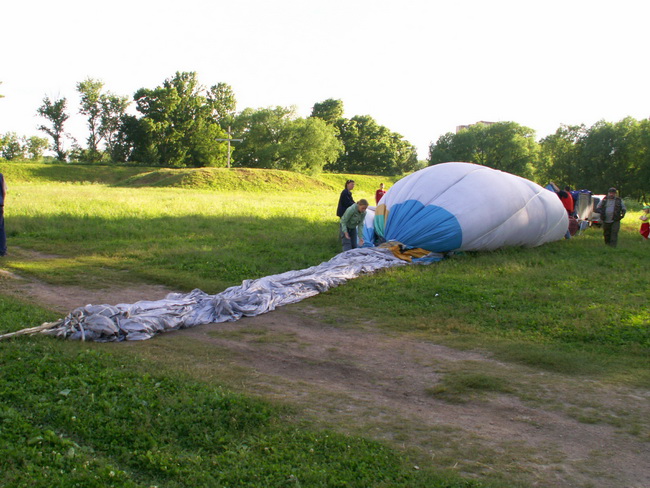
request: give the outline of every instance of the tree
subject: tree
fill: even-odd
[[[129,147],[129,158],[167,166],[226,166],[226,143],[216,141],[220,138],[225,138],[225,134],[213,116],[213,105],[209,102],[204,88],[200,85],[194,72],[177,72],[174,77],[166,80],[163,85],[152,90],[143,88],[137,91],[134,96],[137,109],[143,116],[134,123],[134,119],[124,118],[121,128],[130,132],[119,137],[124,143],[119,150]]]
[[[638,158],[638,171],[637,176],[631,189],[642,202],[649,202],[650,198],[648,185],[650,181],[650,119],[646,119],[639,122],[638,129],[638,145],[639,149]]]
[[[265,168],[276,168],[279,157],[279,147],[281,143],[281,133],[283,125],[295,115],[293,108],[277,107],[257,109],[246,108],[235,117],[233,130],[237,138],[243,138],[243,142],[239,144],[233,156],[233,166]]]
[[[30,159],[35,160],[40,160],[43,156],[45,151],[48,147],[48,140],[37,136],[32,136],[27,139],[26,150],[29,155]]]
[[[26,150],[24,140],[24,138],[20,138],[15,132],[9,132],[0,137],[0,155],[5,159],[9,161],[14,160],[24,159]]]
[[[129,104],[127,97],[123,97],[103,92],[104,82],[88,78],[76,86],[81,98],[81,107],[79,112],[88,117],[89,136],[87,140],[88,147],[86,151],[80,149],[80,158],[91,162],[100,161],[103,157],[100,145],[103,142],[111,160],[115,160],[113,154],[121,117],[125,114]]]
[[[279,161],[279,168],[310,174],[317,174],[321,172],[324,166],[335,161],[343,150],[342,145],[337,138],[335,129],[322,120],[315,118],[298,118],[287,123],[283,129]]]
[[[98,161],[102,157],[98,147],[102,137],[100,133],[100,124],[102,109],[102,90],[104,86],[103,82],[89,78],[77,84],[77,91],[79,92],[81,100],[80,114],[87,116],[89,135],[87,139],[88,150],[86,156],[90,162]]]
[[[216,85],[213,85],[210,89],[207,96],[207,100],[212,110],[212,115],[222,128],[226,129],[232,124],[234,115],[236,111],[236,99],[231,86],[225,83],[221,82]]]
[[[370,115],[355,116],[351,119],[338,119],[339,136],[344,146],[344,152],[337,161],[325,167],[329,171],[347,173],[362,173],[388,175],[411,171],[417,166],[417,153],[415,148],[399,134],[393,132],[384,126],[379,125]]]
[[[337,135],[344,148],[339,158],[335,161],[326,165],[325,170],[336,172],[382,174],[386,175],[402,173],[412,171],[419,167],[416,148],[400,135],[379,124],[370,116],[356,116],[351,119],[343,118],[344,109],[342,100],[336,99],[328,99],[322,102],[315,103],[312,109],[311,117],[321,119],[331,126],[337,128]]]
[[[638,123],[635,119],[628,117],[615,124],[601,120],[592,126],[578,143],[580,154],[580,166],[583,170],[579,184],[590,184],[590,188],[599,193],[606,193],[608,187],[615,186],[621,191],[626,192],[628,186],[633,187],[636,176],[637,166],[636,162],[640,160],[640,151],[638,145]]]
[[[429,158],[429,165],[447,161],[465,161],[483,165],[521,176],[530,179],[534,178],[534,168],[539,156],[539,146],[535,139],[535,132],[531,129],[512,122],[501,122],[492,124],[476,124],[455,134],[450,133],[440,137],[439,141],[430,147]]]
[[[336,160],[342,148],[336,137],[336,129],[321,120],[312,118],[305,119],[296,117],[293,109],[279,106],[272,108],[255,109],[247,108],[234,118],[234,133],[244,139],[235,152],[233,165],[251,167],[288,170],[314,174],[320,172],[323,166]]]
[[[503,122],[487,126],[485,154],[487,164],[492,167],[533,180],[535,165],[539,157],[539,145],[536,141],[534,130],[512,122]]]
[[[455,158],[454,146],[453,146],[455,135],[451,132],[449,132],[439,137],[435,144],[430,144],[429,151],[429,165],[433,165],[448,162],[458,161]]]
[[[127,97],[115,95],[110,92],[101,96],[101,111],[99,132],[105,144],[107,152],[112,162],[120,161],[117,147],[121,125],[127,109],[130,103]]]
[[[43,105],[37,109],[37,114],[47,119],[51,124],[51,128],[43,124],[37,128],[49,135],[52,139],[53,143],[52,148],[55,152],[58,160],[63,161],[67,161],[67,153],[64,147],[64,142],[66,138],[71,138],[64,130],[64,123],[68,120],[69,116],[66,112],[67,99],[63,98],[52,101],[47,95],[43,100]]]
[[[312,109],[311,117],[316,117],[323,120],[330,125],[335,125],[343,118],[344,110],[342,100],[329,99],[319,103],[315,103]]]
[[[540,156],[537,171],[538,178],[542,182],[556,181],[562,187],[566,185],[576,187],[587,188],[585,178],[588,173],[581,167],[580,142],[585,136],[587,132],[585,125],[573,126],[561,125],[554,134],[549,135],[540,141]]]

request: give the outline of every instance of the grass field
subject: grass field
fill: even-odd
[[[414,486],[488,486],[487,482],[465,480],[434,469],[413,470],[408,455],[380,443],[300,426],[280,407],[229,392],[227,388],[154,368],[150,363],[100,347],[31,337],[0,343],[0,399],[0,466],[6,486]],[[318,264],[338,253],[336,203],[347,174],[311,178],[282,172],[209,170],[165,170],[0,163],[9,186],[6,215],[9,250],[1,268],[49,283],[97,288],[117,283],[157,283],[185,292],[196,287],[213,294],[241,281]],[[361,278],[310,300],[332,323],[354,316],[351,326],[363,327],[369,322],[385,330],[466,349],[485,348],[501,360],[553,372],[646,389],[650,387],[649,274],[641,272],[650,248],[637,234],[639,210],[631,205],[617,249],[605,248],[599,229],[589,229],[580,237],[531,249],[508,249],[490,253],[467,253],[431,266],[397,268]],[[35,304],[4,296],[0,300],[0,334],[59,317]],[[439,388],[454,396],[468,389],[507,390],[508,386],[478,373],[452,375]],[[356,176],[355,198],[372,198],[375,189],[384,178]],[[39,253],[39,259],[28,259],[12,252],[12,247]]]

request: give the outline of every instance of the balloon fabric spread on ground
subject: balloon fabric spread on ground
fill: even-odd
[[[365,222],[365,238],[372,242],[373,234],[387,241],[396,241],[408,247],[422,248],[434,252],[465,251],[487,251],[509,246],[521,246],[532,247],[563,238],[568,228],[568,217],[565,210],[556,194],[526,179],[501,171],[470,163],[455,162],[435,165],[416,172],[395,183],[387,192],[374,210],[374,220],[370,215]]]

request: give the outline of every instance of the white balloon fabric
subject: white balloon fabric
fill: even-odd
[[[435,252],[466,251],[487,251],[510,246],[534,247],[563,238],[568,228],[568,215],[556,194],[524,178],[476,164],[461,162],[451,162],[432,166],[416,172],[400,180],[388,190],[375,210],[373,233],[387,241],[397,241],[407,246]],[[371,231],[366,223],[365,235],[369,236]]]

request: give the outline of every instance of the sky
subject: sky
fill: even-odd
[[[513,121],[535,130],[539,139],[555,132],[561,124],[590,126],[600,120],[615,122],[629,116],[639,119],[650,118],[648,18],[650,3],[642,0],[446,0],[182,0],[98,0],[23,0],[9,2],[1,8],[0,105],[0,133],[46,136],[36,128],[46,121],[35,114],[44,97],[67,99],[70,116],[66,129],[81,142],[87,137],[86,118],[80,114],[76,84],[88,78],[104,81],[105,91],[131,97],[139,88],[155,88],[179,71],[195,71],[205,87],[227,82],[236,94],[237,109],[295,105],[297,116],[309,116],[314,104],[331,98],[343,100],[344,116],[369,115],[416,146],[420,160],[427,157],[430,143],[461,125],[484,121]]]

